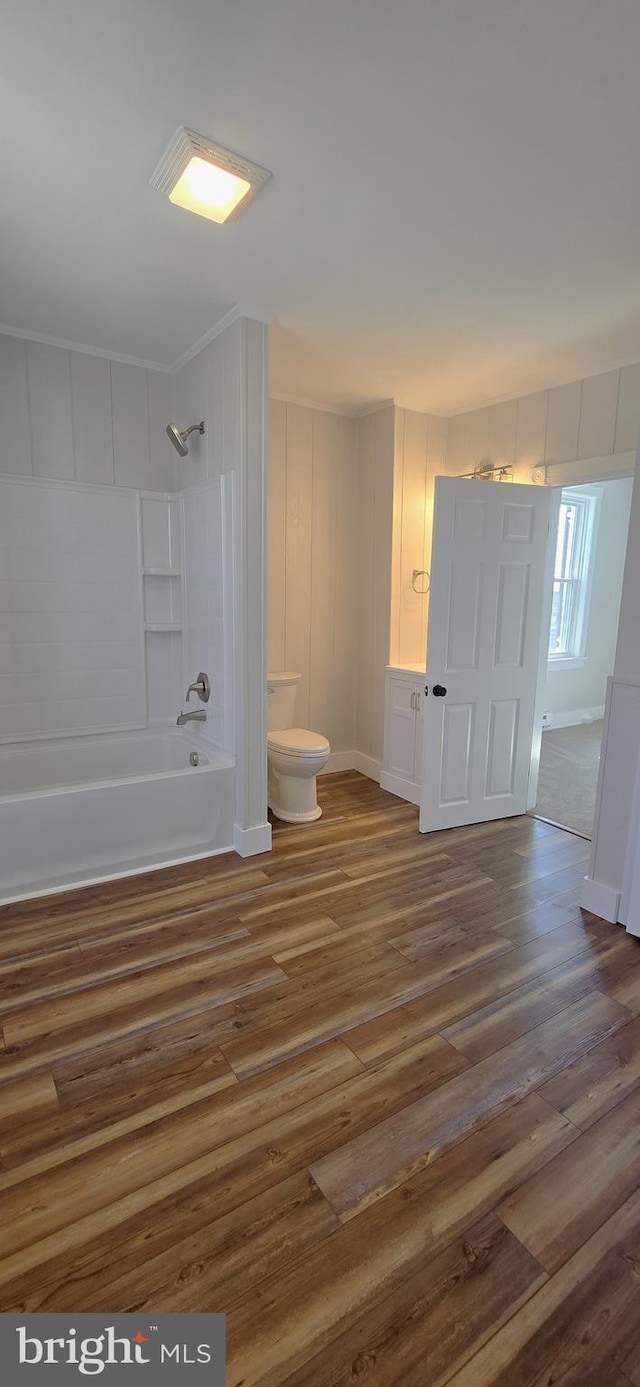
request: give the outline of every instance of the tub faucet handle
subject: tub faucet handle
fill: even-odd
[[[186,695],[186,701],[189,702],[191,693],[195,692],[201,701],[205,703],[209,701],[211,690],[209,678],[206,673],[200,672],[197,677],[196,681],[189,685]]]

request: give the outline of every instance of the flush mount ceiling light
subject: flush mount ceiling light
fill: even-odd
[[[179,127],[150,179],[151,185],[167,195],[171,202],[219,224],[235,218],[241,210],[271,177],[269,172],[188,129]]]

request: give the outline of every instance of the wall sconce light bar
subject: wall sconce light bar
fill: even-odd
[[[461,474],[462,477],[477,480],[484,480],[501,481],[506,478],[513,480],[512,474],[513,470],[512,464],[498,465],[494,465],[489,461],[483,461],[477,464],[473,471],[465,474]]]

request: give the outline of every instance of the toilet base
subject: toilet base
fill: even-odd
[[[268,804],[270,809],[275,818],[288,823],[298,823],[315,821],[322,816],[322,810],[318,804],[313,810],[304,812],[293,812],[285,810],[272,804]]]
[[[315,766],[307,765],[307,775],[301,775],[299,765],[296,766],[297,774],[288,773],[289,767],[285,761],[286,770],[276,769],[273,754],[268,757],[268,805],[272,813],[276,818],[289,823],[300,823],[313,822],[321,817],[322,811],[317,801],[316,775],[308,772],[315,770]]]

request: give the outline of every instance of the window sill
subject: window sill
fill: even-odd
[[[548,659],[547,666],[549,672],[558,672],[577,671],[583,669],[585,665],[585,659],[582,657],[553,657]]]

